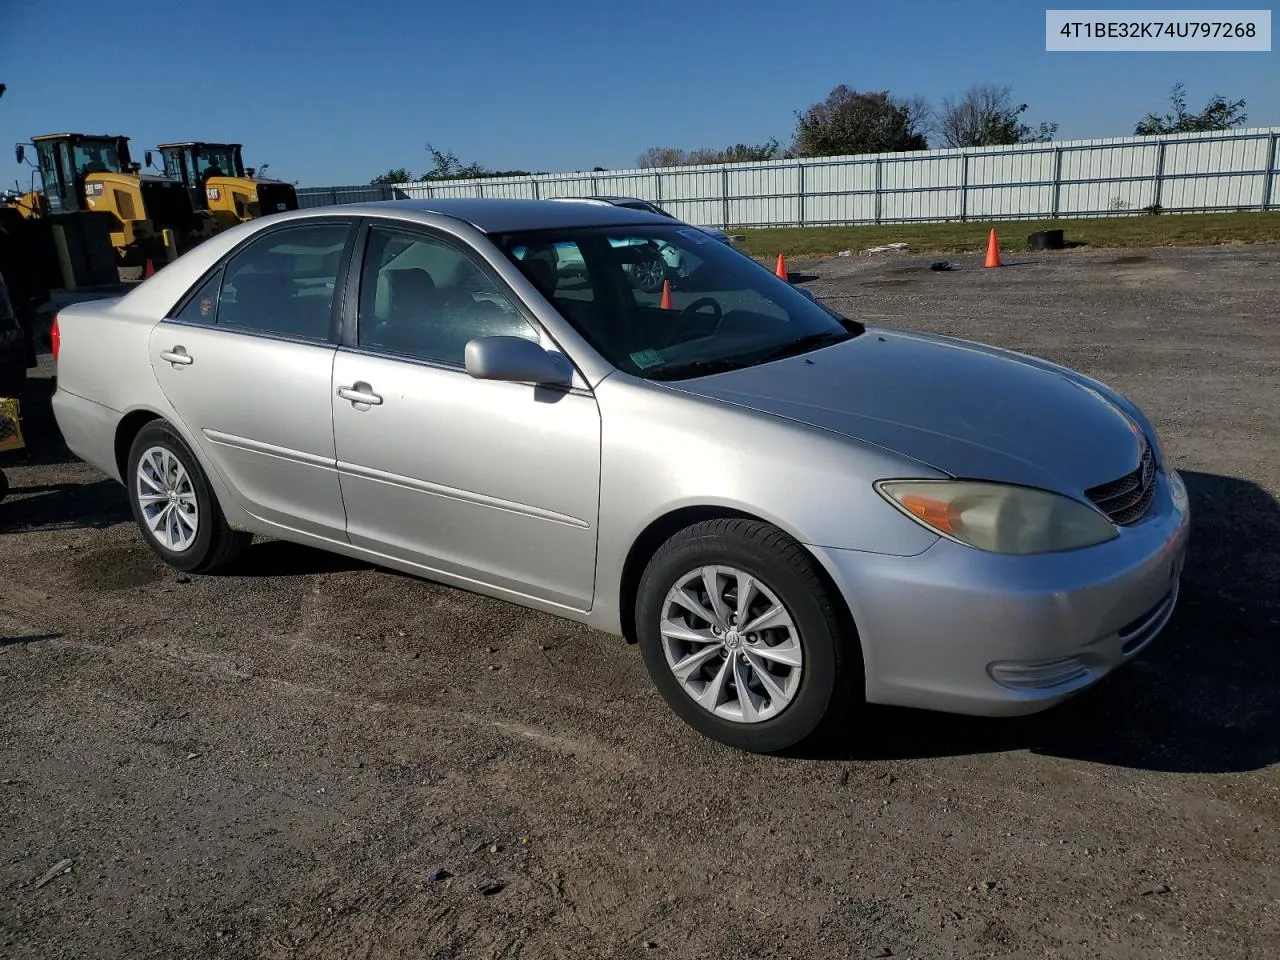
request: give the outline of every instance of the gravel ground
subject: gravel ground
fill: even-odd
[[[234,575],[188,578],[160,566],[130,526],[123,490],[65,454],[47,413],[48,357],[29,386],[30,459],[6,468],[15,491],[0,507],[0,949],[4,958],[725,957],[1273,958],[1280,955],[1280,430],[1279,247],[1009,255],[999,271],[966,256],[939,274],[918,258],[792,261],[793,278],[852,315],[996,343],[1068,363],[1131,393],[1152,415],[1194,498],[1194,547],[1180,610],[1167,632],[1138,661],[1063,707],[1028,720],[984,721],[870,708],[845,735],[783,759],[742,755],[697,737],[670,714],[645,677],[636,650],[610,637],[538,613],[277,542],[258,543]]]

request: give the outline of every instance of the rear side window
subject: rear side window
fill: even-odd
[[[235,255],[226,265],[217,308],[217,325],[296,339],[326,341],[330,338],[334,302],[343,256],[350,232],[348,224],[330,223],[275,230],[256,240]]]
[[[220,268],[201,285],[180,310],[172,315],[173,319],[191,323],[208,324],[216,323],[219,289],[224,271]]]

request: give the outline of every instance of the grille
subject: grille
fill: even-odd
[[[157,231],[167,228],[174,230],[181,234],[191,228],[194,215],[189,194],[181,184],[162,181],[143,180],[140,189],[147,218],[151,220]]]
[[[1153,500],[1156,487],[1156,466],[1152,449],[1144,439],[1139,466],[1133,472],[1111,482],[1089,489],[1085,494],[1115,524],[1122,526],[1134,524],[1145,515]]]
[[[261,215],[268,215],[278,212],[298,209],[297,195],[292,185],[285,183],[258,183],[256,189]]]

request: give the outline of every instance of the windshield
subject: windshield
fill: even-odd
[[[112,139],[81,139],[74,145],[74,162],[77,170],[81,176],[93,173],[118,173],[123,172],[121,159],[116,141]]]
[[[862,332],[862,326],[825,308],[753,260],[687,224],[583,228],[498,235],[494,239],[501,249],[557,307],[562,314],[614,367],[646,379],[678,379],[749,366],[839,342]],[[664,288],[669,288],[669,304],[664,306]]]
[[[235,151],[229,147],[221,147],[205,146],[200,149],[196,158],[198,175],[221,176],[234,177],[240,175],[236,161]]]

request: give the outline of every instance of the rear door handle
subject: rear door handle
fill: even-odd
[[[351,386],[338,388],[337,395],[341,398],[349,401],[354,404],[379,405],[383,403],[383,398],[372,391],[372,387],[368,383],[358,382]]]
[[[178,345],[169,350],[163,351],[160,354],[161,359],[176,365],[191,365],[194,359],[188,354],[183,346]]]

